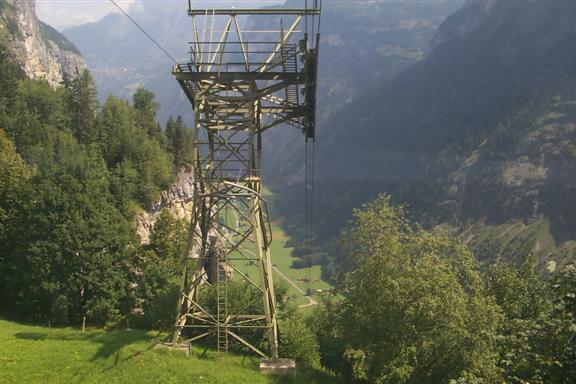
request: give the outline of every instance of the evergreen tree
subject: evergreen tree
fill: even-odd
[[[3,297],[6,292],[6,287],[7,281],[18,277],[15,270],[8,267],[7,260],[9,257],[8,253],[15,245],[15,238],[18,231],[19,214],[20,212],[19,208],[23,203],[21,192],[23,187],[29,180],[31,173],[29,169],[16,151],[14,146],[7,136],[4,131],[0,127],[0,248],[3,252],[0,256],[0,300],[3,301]]]
[[[164,209],[160,214],[160,216],[156,222],[150,238],[150,243],[147,248],[152,250],[165,265],[172,274],[177,275],[180,271],[181,259],[186,245],[187,237],[186,225],[183,221],[174,217],[168,210]]]
[[[0,129],[0,309],[2,315],[18,316],[26,320],[49,320],[55,323],[78,324],[84,316],[91,324],[99,324],[125,316],[138,304],[133,288],[153,253],[142,250],[131,223],[126,219],[136,212],[138,205],[146,206],[156,199],[162,189],[167,189],[173,178],[172,156],[161,147],[158,139],[150,136],[147,127],[156,132],[160,131],[155,118],[157,107],[150,92],[140,91],[135,98],[136,107],[110,96],[96,117],[98,106],[93,80],[86,70],[73,79],[65,77],[61,88],[54,90],[46,82],[24,79],[0,49],[0,67],[2,74],[0,92],[0,122],[7,133]],[[159,292],[169,291],[171,275],[155,274],[151,268],[147,279],[153,281]],[[175,260],[170,255],[177,247],[157,234],[158,250],[169,264]],[[165,227],[167,236],[172,227],[169,222]]]
[[[170,116],[167,121],[166,124],[165,132],[167,140],[167,149],[174,154],[175,154],[174,142],[175,142],[175,122],[172,116]]]
[[[131,194],[130,199],[146,207],[159,198],[160,191],[168,188],[173,179],[173,166],[171,156],[162,149],[158,141],[152,138],[137,125],[136,117],[139,113],[126,102],[111,96],[105,102],[99,116],[101,134],[100,139],[103,155],[113,175],[112,189],[121,205],[126,207],[128,202],[127,192]],[[136,173],[137,177],[134,177],[133,169]]]
[[[177,168],[189,167],[192,163],[193,155],[193,139],[191,130],[187,129],[181,116],[178,116],[174,124],[171,142],[171,147],[173,151],[175,164]]]
[[[160,108],[160,104],[155,99],[154,93],[143,88],[138,88],[133,96],[133,104],[137,112],[136,117],[136,125],[142,130],[147,133],[148,136],[155,139],[159,142],[163,148],[166,144],[166,138],[163,134],[161,129],[156,119],[156,115]]]
[[[93,78],[89,71],[85,69],[77,75],[74,79],[70,80],[65,77],[63,81],[65,89],[68,89],[68,105],[71,117],[71,129],[78,141],[86,144],[95,141],[97,137],[96,124],[96,115],[98,107],[97,93]]]
[[[98,151],[83,149],[68,133],[52,131],[52,141],[33,147],[31,159],[42,159],[43,163],[38,172],[20,192],[22,203],[19,208],[18,222],[13,223],[11,242],[1,245],[6,252],[4,263],[6,274],[2,275],[4,298],[3,310],[11,310],[29,319],[44,319],[62,323],[79,322],[81,317],[87,316],[90,322],[102,323],[113,318],[118,314],[127,294],[126,289],[130,278],[129,267],[135,263],[131,255],[134,251],[136,242],[134,231],[110,202],[107,171]]]

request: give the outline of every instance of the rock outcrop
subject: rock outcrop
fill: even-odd
[[[169,190],[163,192],[159,200],[145,211],[142,212],[137,215],[134,223],[142,244],[148,244],[155,224],[163,210],[167,209],[172,215],[189,223],[191,218],[192,210],[194,186],[194,176],[193,171],[180,171],[175,181]],[[207,259],[204,263],[203,268],[207,271],[203,280],[213,283],[220,279],[231,279],[235,276],[233,269],[225,263],[218,261],[225,246],[225,240],[217,230],[211,230],[208,236],[209,247]],[[192,249],[190,252],[190,257],[195,258],[199,257],[199,249]]]
[[[87,68],[85,60],[71,43],[62,35],[54,29],[38,20],[35,11],[36,0],[7,0],[5,5],[0,9],[1,14],[0,24],[11,31],[10,44],[21,67],[28,77],[34,79],[45,79],[51,86],[55,87],[59,85],[65,74],[75,76],[77,72]]]
[[[162,210],[167,209],[176,217],[189,222],[191,217],[194,186],[194,179],[192,171],[184,171],[178,173],[175,181],[169,190],[163,192],[159,200],[145,211],[137,215],[135,221],[137,232],[144,244],[149,242],[151,233],[155,223],[159,217]]]

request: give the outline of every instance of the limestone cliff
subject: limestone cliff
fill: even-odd
[[[51,27],[38,20],[35,11],[36,0],[0,0],[0,28],[2,33],[12,49],[19,64],[28,77],[34,79],[45,79],[53,87],[58,86],[65,74],[72,76],[87,67],[85,61],[77,50],[66,38]]]
[[[192,171],[182,171],[178,173],[176,180],[170,188],[162,193],[160,199],[154,204],[146,210],[136,215],[134,223],[142,244],[148,244],[150,241],[150,235],[162,211],[166,209],[176,217],[189,223],[191,218],[194,186],[194,176]],[[210,247],[208,254],[208,259],[204,262],[204,267],[207,273],[203,280],[213,282],[217,280],[217,273],[220,273],[220,278],[232,279],[234,276],[234,270],[224,262],[218,262],[219,256],[225,246],[225,241],[217,231],[211,230],[208,236]],[[199,257],[198,250],[192,249],[190,256],[195,258]]]
[[[145,211],[142,212],[136,216],[135,221],[137,232],[141,239],[142,243],[148,243],[149,241],[151,232],[160,214],[163,209],[168,209],[174,216],[189,222],[191,215],[193,191],[194,186],[193,181],[193,172],[189,171],[178,172],[178,174],[175,181],[169,190],[163,192],[159,200]]]

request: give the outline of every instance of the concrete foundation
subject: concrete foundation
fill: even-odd
[[[185,354],[185,355],[189,357],[191,353],[191,348],[190,344],[185,343],[175,344],[169,343],[165,342],[167,343],[162,343],[156,344],[155,348],[160,348],[167,349],[180,352]]]
[[[260,374],[271,375],[294,376],[296,373],[296,361],[292,359],[283,359],[281,358],[277,360],[263,359],[260,365]]]

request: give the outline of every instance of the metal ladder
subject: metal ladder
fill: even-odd
[[[217,336],[218,354],[222,353],[226,354],[228,351],[229,342],[228,338],[227,325],[228,310],[227,305],[228,286],[227,282],[225,257],[223,258],[219,257],[216,265],[217,271],[217,315],[218,326],[217,329]]]
[[[289,73],[297,73],[298,70],[296,46],[293,44],[283,44],[281,47],[281,51],[282,63],[283,71]],[[298,88],[296,84],[290,86],[285,89],[286,95],[286,99],[289,104],[298,105],[299,101]]]

